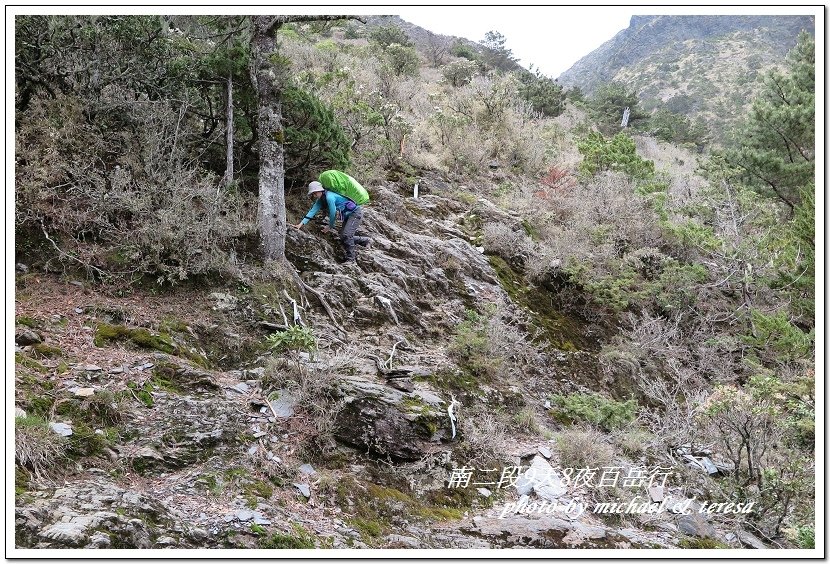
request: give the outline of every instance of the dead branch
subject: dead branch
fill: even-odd
[[[65,257],[73,260],[84,266],[88,270],[95,270],[102,278],[106,278],[106,273],[100,269],[75,257],[59,248],[55,241],[51,238],[46,230],[45,226],[41,220],[40,222],[42,231],[46,239],[50,242],[61,258]]]
[[[340,325],[337,321],[330,306],[319,292],[309,286],[303,281],[301,280],[301,284],[303,289],[308,291],[315,295],[319,300],[327,312],[333,323],[336,328],[346,335],[347,332]]]
[[[292,298],[290,296],[284,288],[283,292],[287,299],[291,302],[293,310],[293,323],[296,325],[303,325],[302,319],[299,313],[297,302]]]
[[[403,340],[400,340],[393,344],[390,355],[388,359],[384,364],[387,368],[387,369],[391,370],[392,368],[392,362],[395,352],[396,348],[399,344],[403,342]]]

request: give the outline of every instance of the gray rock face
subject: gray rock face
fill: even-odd
[[[172,385],[187,392],[204,393],[212,393],[220,388],[212,374],[186,365],[180,365],[171,357],[159,354],[157,363],[145,363],[145,366],[149,364],[149,368],[153,368],[153,374],[171,382]]]
[[[42,337],[36,332],[30,328],[25,326],[16,328],[15,335],[15,343],[21,346],[25,346],[37,344],[42,342]]]
[[[252,520],[254,516],[254,512],[247,510],[241,510],[236,513],[236,517],[239,521],[244,522]]]
[[[221,311],[235,310],[238,301],[236,297],[230,294],[215,292],[210,294],[210,297],[217,301],[214,309]]]
[[[735,533],[738,540],[745,546],[754,549],[763,550],[768,547],[757,537],[751,533],[747,531],[742,529],[738,529]]]
[[[107,534],[102,531],[97,531],[92,534],[89,538],[88,544],[83,548],[96,549],[103,549],[110,548],[112,543],[108,534]]]
[[[542,548],[613,548],[617,539],[604,528],[586,525],[578,522],[572,522],[552,516],[517,516],[503,519],[484,517],[474,519],[472,525],[462,527],[462,531],[472,535],[480,536],[503,548],[521,547]]]
[[[271,408],[278,417],[286,418],[294,416],[294,409],[297,403],[297,400],[291,392],[287,390],[279,390],[277,399],[270,400]]]
[[[403,460],[416,460],[429,451],[432,442],[451,437],[451,425],[445,409],[436,396],[402,392],[383,385],[356,378],[347,378],[340,381],[339,392],[345,399],[346,405],[336,418],[334,434],[338,440],[363,449],[379,456],[388,456]]]
[[[67,546],[74,547],[78,547],[83,545],[87,538],[87,522],[75,521],[73,522],[58,522],[44,529],[39,533],[41,538]]]
[[[241,417],[236,405],[210,396],[199,397],[159,394],[154,399],[153,408],[126,413],[126,417],[136,436],[125,444],[118,447],[119,455],[129,462],[134,470],[144,473],[180,468],[212,457],[238,452],[238,437],[247,430],[247,421]]]
[[[407,379],[392,379],[387,381],[390,386],[398,390],[405,392],[410,392],[414,391],[414,383]]]
[[[68,424],[60,422],[56,423],[50,423],[50,427],[52,431],[61,436],[71,436],[73,433],[72,427]]]
[[[536,455],[532,460],[530,467],[516,480],[515,487],[519,495],[528,495],[532,492],[543,499],[550,501],[557,499],[567,492],[567,488],[560,477],[545,459],[541,456]]]
[[[423,548],[423,546],[419,539],[413,537],[401,535],[390,535],[386,537],[387,544],[384,548],[403,548],[418,549]]]
[[[67,390],[72,394],[77,397],[89,397],[95,394],[95,388],[85,387],[74,387]]]
[[[195,547],[184,524],[185,517],[172,508],[166,507],[159,502],[141,494],[133,493],[102,479],[77,483],[54,491],[50,495],[31,498],[22,506],[15,507],[15,541],[18,548],[151,548],[158,537],[168,536],[180,547]]]
[[[311,464],[302,464],[298,469],[299,472],[306,475],[312,476],[317,474],[316,470],[315,470]]]
[[[692,511],[691,513],[677,516],[676,521],[679,531],[684,534],[700,538],[718,539],[717,532],[711,524],[701,514],[696,511]]]
[[[453,299],[463,300],[472,294],[467,281],[472,281],[494,295],[504,295],[497,278],[486,257],[476,250],[459,230],[450,226],[455,224],[451,201],[427,195],[417,200],[407,199],[383,187],[374,187],[372,200],[383,206],[383,213],[366,212],[363,224],[372,236],[374,243],[371,249],[357,252],[357,264],[353,271],[345,272],[334,260],[340,253],[329,241],[305,232],[288,231],[286,252],[290,261],[298,267],[307,283],[328,297],[331,303],[348,303],[360,325],[407,324],[425,328],[432,323],[446,323],[445,311],[438,311],[441,304]],[[410,208],[417,209],[424,218],[416,216]],[[440,221],[441,215],[448,216],[448,221]],[[435,318],[425,319],[431,312]]]

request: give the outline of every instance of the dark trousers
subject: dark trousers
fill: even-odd
[[[354,248],[356,244],[365,247],[371,242],[368,237],[354,235],[362,220],[363,214],[362,207],[358,206],[348,217],[344,222],[339,235],[345,254],[345,260],[354,260],[355,256]]]

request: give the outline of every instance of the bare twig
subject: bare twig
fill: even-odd
[[[279,418],[271,403],[266,396],[262,396],[265,402],[265,403],[269,408],[274,416],[276,422]]]
[[[393,344],[390,355],[388,359],[384,364],[385,365],[387,369],[391,370],[392,368],[392,362],[395,352],[396,347],[401,343],[404,341],[402,340],[398,340],[397,342]]]
[[[59,248],[55,241],[50,237],[41,219],[40,223],[42,231],[45,237],[52,245],[61,257],[65,257],[74,260],[89,270],[90,269],[96,271],[102,278],[106,278],[106,273],[100,269],[77,258]]]
[[[305,282],[301,281],[303,288],[316,296],[322,304],[324,308],[327,312],[333,323],[336,328],[345,334],[347,332],[339,324],[336,319],[331,308],[321,294],[306,284]]]
[[[293,323],[296,325],[303,325],[302,319],[299,313],[297,302],[292,298],[290,296],[284,288],[283,292],[287,299],[291,302],[293,309]]]
[[[288,322],[287,317],[282,306],[281,302],[277,301],[284,321],[284,325],[287,329],[289,327],[289,323]]]

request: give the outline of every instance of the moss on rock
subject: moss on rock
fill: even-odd
[[[503,258],[491,254],[488,258],[490,264],[496,272],[502,287],[515,303],[523,307],[530,315],[533,322],[543,333],[548,342],[559,350],[574,352],[581,350],[590,351],[599,350],[600,346],[596,340],[588,337],[585,322],[563,312],[554,305],[549,291],[526,283],[521,275],[517,273]]]
[[[102,347],[111,342],[116,342],[125,341],[130,342],[142,348],[160,351],[169,354],[175,354],[178,348],[172,340],[169,335],[163,333],[155,334],[143,328],[129,328],[125,326],[102,323],[97,325],[93,343],[98,347]]]

